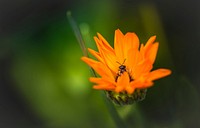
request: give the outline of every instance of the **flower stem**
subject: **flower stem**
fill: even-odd
[[[67,13],[67,17],[70,24],[73,30],[75,35],[82,50],[84,56],[88,57],[88,53],[86,49],[85,43],[81,34],[80,30],[75,21],[71,15],[71,13],[69,10]],[[113,103],[110,102],[106,96],[105,93],[102,92],[102,96],[105,102],[106,106],[107,106],[110,113],[115,123],[118,128],[127,128],[125,124],[121,118],[120,117],[116,109],[113,104]],[[93,76],[97,77],[97,76],[94,70],[90,67],[90,68],[92,72]]]
[[[67,15],[66,13],[69,22],[72,28],[77,39],[82,51],[84,56],[88,57],[88,53],[86,48],[85,43],[81,34],[80,30],[75,21],[71,15],[71,12],[69,11],[67,11]],[[95,77],[97,76],[95,72],[91,67],[90,69],[91,71]]]
[[[106,106],[107,106],[110,113],[112,117],[112,119],[113,119],[115,123],[117,128],[127,128],[127,127],[124,122],[119,115],[113,103],[111,103],[108,99],[105,94],[105,91],[104,94],[102,90],[102,96],[105,102]]]

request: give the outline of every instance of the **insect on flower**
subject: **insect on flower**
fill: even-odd
[[[125,72],[126,72],[126,66],[124,65],[125,59],[124,62],[122,64],[117,61],[118,64],[120,65],[118,71],[117,75],[115,79],[116,83],[118,78],[120,76]]]
[[[113,49],[109,44],[103,37],[101,34],[97,33],[98,37],[94,37],[98,50],[98,52],[88,48],[88,50],[93,56],[97,58],[97,60],[94,60],[87,57],[80,58],[99,74],[99,77],[90,77],[90,81],[96,84],[92,88],[100,90],[105,90],[107,93],[108,98],[109,98],[117,104],[122,105],[131,104],[135,102],[143,100],[146,94],[146,89],[154,85],[153,81],[162,78],[171,74],[171,71],[168,69],[161,68],[152,71],[153,67],[156,57],[158,49],[159,43],[155,42],[156,36],[152,36],[145,45],[139,43],[139,39],[135,33],[129,32],[124,35],[118,28],[115,32],[114,45]]]

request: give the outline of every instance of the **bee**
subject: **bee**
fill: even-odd
[[[118,77],[122,75],[123,73],[127,71],[126,69],[126,65],[125,67],[124,63],[126,59],[125,59],[123,63],[122,64],[118,62],[116,63],[120,64],[117,75],[115,79],[115,82],[117,82]]]

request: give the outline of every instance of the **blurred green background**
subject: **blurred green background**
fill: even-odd
[[[199,2],[195,0],[186,1],[176,0],[161,1],[157,0],[148,1],[142,0],[138,1],[128,0],[78,0],[74,1],[70,0],[37,0],[33,1],[17,0],[10,0],[6,1],[0,1],[0,88],[0,127],[5,128],[91,128],[109,128],[116,127],[105,104],[100,91],[92,90],[92,84],[87,80],[91,75],[88,67],[80,59],[82,52],[66,17],[66,13],[69,9],[80,28],[87,47],[95,48],[93,37],[98,31],[113,45],[114,30],[119,28],[124,33],[131,31],[136,33],[140,39],[140,42],[145,43],[151,35],[156,35],[157,39],[160,43],[158,55],[155,65],[155,68],[163,67],[172,69],[173,74],[166,78],[156,81],[154,86],[148,90],[146,99],[139,103],[124,107],[116,106],[118,112],[128,127],[145,128],[179,128],[200,127],[199,119],[200,117],[200,98],[199,94],[200,90],[200,63],[198,55],[200,54],[200,41],[199,36],[200,32],[199,19]]]

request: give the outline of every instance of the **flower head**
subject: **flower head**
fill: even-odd
[[[153,65],[157,54],[159,43],[155,42],[156,36],[152,36],[145,45],[139,43],[139,40],[136,34],[129,32],[124,35],[118,28],[115,32],[114,43],[114,47],[113,49],[100,33],[96,33],[98,37],[94,37],[98,50],[98,52],[88,48],[88,51],[98,60],[94,60],[87,57],[80,58],[91,67],[98,73],[100,77],[92,77],[88,80],[96,84],[93,87],[94,89],[105,90],[108,92],[108,96],[112,99],[116,99],[125,102],[129,103],[130,98],[135,99],[143,99],[144,95],[139,96],[146,93],[145,89],[150,87],[153,85],[153,81],[161,78],[171,74],[171,71],[168,69],[157,69],[152,71]]]

